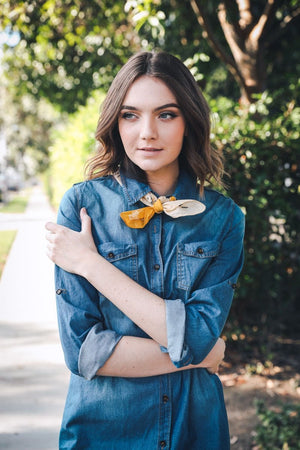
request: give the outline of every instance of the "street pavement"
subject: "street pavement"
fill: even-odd
[[[65,366],[57,329],[53,275],[53,265],[46,255],[45,222],[55,219],[55,214],[40,186],[34,186],[25,214],[8,214],[0,213],[0,230],[17,229],[17,235],[10,252],[0,282],[0,449],[15,450],[58,450],[58,436],[67,389],[69,374]]]

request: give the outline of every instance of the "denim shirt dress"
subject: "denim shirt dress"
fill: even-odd
[[[58,214],[58,223],[77,231],[81,231],[80,208],[85,207],[92,220],[92,232],[99,253],[118,268],[147,289],[164,299],[166,308],[168,346],[160,351],[167,352],[176,368],[200,363],[214,346],[222,331],[229,312],[237,279],[242,267],[243,253],[244,214],[232,200],[213,190],[205,189],[204,197],[200,198],[196,180],[182,170],[174,194],[177,199],[193,199],[202,201],[206,207],[204,213],[174,219],[164,213],[156,214],[143,229],[128,228],[120,217],[120,212],[145,207],[139,199],[151,190],[148,186],[121,173],[122,185],[112,176],[103,177],[74,185],[63,197]],[[217,375],[212,375],[205,369],[192,369],[164,375],[140,378],[129,378],[97,376],[96,373],[111,355],[122,336],[148,337],[141,329],[82,277],[56,267],[56,293],[59,329],[66,362],[71,374],[60,435],[60,449],[93,450],[153,450],[158,449],[187,450],[224,450],[230,448],[228,425],[221,383]]]

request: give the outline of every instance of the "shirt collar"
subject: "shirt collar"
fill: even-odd
[[[190,174],[185,170],[181,170],[175,190],[173,195],[178,199],[199,199],[199,186],[197,185],[196,178]],[[135,179],[127,177],[121,169],[120,171],[120,175],[122,183],[122,187],[129,204],[132,205],[139,201],[141,197],[142,197],[152,190],[151,189],[148,184],[143,183]]]
[[[128,201],[129,205],[132,205],[139,201],[140,198],[147,194],[151,190],[149,186],[150,185],[148,185],[137,180],[136,179],[127,177],[122,170],[121,168],[120,170],[120,174],[122,185],[123,191]]]
[[[191,174],[186,170],[182,169],[180,172],[176,187],[173,195],[179,200],[182,199],[194,199],[198,200],[199,198],[199,186],[197,183],[196,177]]]

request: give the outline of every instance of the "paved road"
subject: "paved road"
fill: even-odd
[[[64,364],[58,336],[56,317],[53,278],[53,266],[45,254],[45,237],[44,225],[46,221],[55,219],[55,215],[40,187],[35,185],[25,213],[16,215],[8,214],[0,214],[0,229],[17,229],[18,232],[10,253],[0,282],[0,449],[17,450],[54,450],[58,448],[58,435],[69,376]]]

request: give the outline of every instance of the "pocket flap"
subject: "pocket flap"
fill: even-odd
[[[111,262],[117,261],[123,259],[136,255],[137,255],[137,245],[135,244],[118,244],[111,242],[108,242],[98,245],[98,250],[101,255],[107,260]]]
[[[218,253],[220,245],[219,241],[200,241],[192,243],[178,243],[178,252],[185,256],[189,256],[197,258],[204,258],[215,257]]]

